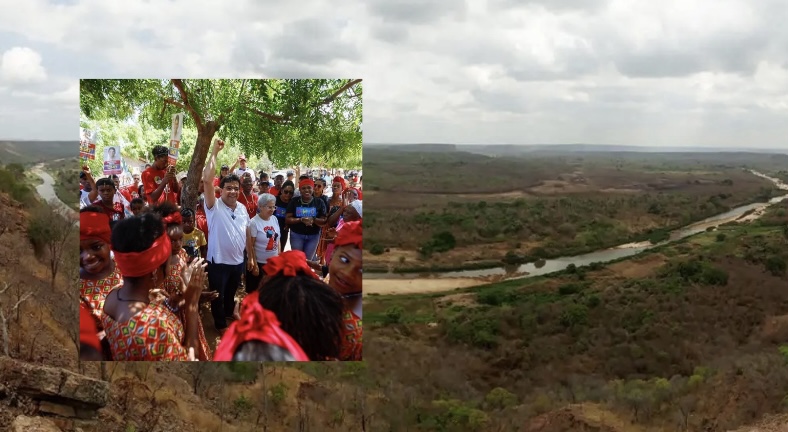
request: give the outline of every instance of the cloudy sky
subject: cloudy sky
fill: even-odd
[[[788,148],[788,58],[788,27],[781,22],[785,2],[770,0],[754,2],[730,0],[696,1],[570,0],[420,0],[348,2],[245,0],[219,2],[174,0],[129,2],[91,0],[0,0],[0,139],[76,139],[78,120],[78,77],[362,77],[365,82],[365,142],[410,143],[587,143]]]

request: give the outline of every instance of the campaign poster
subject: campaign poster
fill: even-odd
[[[168,165],[176,165],[178,157],[182,131],[183,113],[173,114],[172,121],[172,130],[170,140],[170,145],[168,159]]]
[[[123,172],[120,150],[120,146],[109,146],[104,149],[103,162],[103,171],[104,175],[117,175]]]
[[[87,129],[80,128],[80,158],[84,160],[89,159],[94,160],[95,158],[96,145],[95,142],[95,132]]]

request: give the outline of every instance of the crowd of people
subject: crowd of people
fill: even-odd
[[[185,175],[177,176],[167,159],[168,147],[156,146],[152,149],[153,161],[140,175],[133,174],[133,185],[121,189],[116,175],[94,180],[87,166],[82,169],[80,185],[80,229],[81,359],[88,360],[138,361],[183,360],[358,361],[362,359],[362,206],[361,177],[352,172],[346,177],[316,171],[300,176],[296,187],[293,170],[275,176],[271,185],[268,174],[248,168],[243,154],[232,167],[223,166],[216,172],[217,155],[224,149],[224,141],[215,140],[199,182],[200,196],[195,208],[187,208],[181,196]],[[214,353],[205,330],[210,324],[220,337]],[[200,307],[210,308],[210,318],[201,318]]]

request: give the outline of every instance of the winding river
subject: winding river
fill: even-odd
[[[656,244],[648,242],[626,244],[585,254],[547,260],[540,267],[534,263],[485,269],[427,273],[369,273],[364,275],[364,288],[365,294],[373,293],[386,294],[444,291],[459,287],[477,285],[489,282],[491,278],[498,280],[509,280],[546,275],[566,269],[571,263],[579,267],[596,262],[604,263],[636,255],[650,249],[700,233],[711,227],[733,220],[752,220],[762,215],[767,207],[788,198],[787,194],[770,199],[769,203],[757,203],[741,206],[673,231],[667,241]],[[771,180],[779,189],[788,190],[788,185],[777,179],[769,177],[759,172],[751,171],[754,175]],[[741,217],[749,211],[753,211],[746,217]]]
[[[36,186],[36,191],[41,198],[51,204],[55,203],[55,210],[64,217],[73,217],[77,212],[72,209],[57,197],[54,188],[55,181],[43,168],[45,164],[41,163],[36,165],[32,168],[32,172],[37,175],[43,180],[42,184]]]

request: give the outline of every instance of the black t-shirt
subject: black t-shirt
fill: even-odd
[[[281,233],[284,232],[286,228],[286,221],[285,219],[288,206],[288,203],[283,202],[278,196],[276,199],[276,205],[275,203],[276,209],[274,215],[277,219],[279,223]],[[291,202],[293,201],[291,198]]]
[[[323,200],[313,198],[310,202],[305,204],[301,201],[301,197],[292,198],[287,208],[287,213],[290,214],[297,218],[305,217],[322,218],[326,216],[326,208]],[[292,232],[303,235],[312,235],[319,234],[321,228],[314,224],[310,227],[307,226],[301,222],[300,222],[290,227]]]

